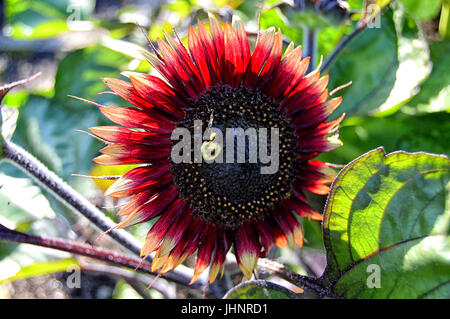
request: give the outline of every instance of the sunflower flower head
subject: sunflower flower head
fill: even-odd
[[[130,199],[117,213],[124,219],[116,226],[120,228],[157,219],[147,234],[141,254],[144,258],[154,253],[152,269],[162,273],[172,270],[192,255],[196,254],[193,283],[204,270],[209,269],[209,282],[213,282],[223,268],[227,253],[233,249],[239,266],[246,277],[250,278],[260,256],[264,257],[272,246],[303,246],[303,235],[299,217],[321,220],[322,216],[308,205],[304,191],[325,195],[329,189],[327,185],[332,179],[325,164],[313,159],[319,154],[336,148],[342,144],[335,136],[343,116],[333,121],[325,122],[341,102],[341,97],[329,99],[328,76],[320,77],[320,69],[306,74],[310,58],[302,58],[302,49],[291,44],[283,51],[282,34],[273,28],[264,31],[257,40],[252,51],[243,25],[238,20],[223,26],[211,16],[208,30],[199,20],[197,29],[191,26],[188,33],[188,48],[177,38],[167,35],[165,40],[159,39],[154,53],[144,52],[146,58],[159,73],[160,77],[141,73],[127,72],[128,80],[104,79],[105,84],[115,93],[136,107],[109,107],[99,106],[102,113],[118,126],[92,127],[91,132],[107,143],[94,162],[105,165],[138,164],[117,180],[105,193],[111,197]],[[184,161],[175,160],[173,154],[178,153],[179,139],[174,132],[184,132],[195,147],[182,149]],[[276,155],[277,163],[274,170],[267,174],[268,155]],[[252,160],[251,139],[257,140],[258,155],[266,155]],[[212,132],[197,134],[199,122],[203,130],[207,128]],[[238,141],[243,132],[246,143],[240,145]],[[262,138],[279,143],[261,144]]]

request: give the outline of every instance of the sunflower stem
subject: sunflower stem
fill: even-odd
[[[34,245],[68,252],[74,254],[84,256],[134,270],[151,275],[155,276],[158,274],[151,270],[151,264],[137,257],[124,255],[113,251],[101,248],[93,247],[89,245],[76,242],[64,239],[31,235],[12,230],[0,224],[0,240]],[[189,282],[189,278],[185,278],[176,274],[168,272],[160,277],[187,286]],[[198,288],[202,288],[201,282],[197,282],[189,287]]]
[[[258,260],[258,268],[283,279],[303,289],[308,289],[306,290],[312,291],[318,294],[319,298],[322,298],[326,296],[338,299],[340,297],[334,294],[334,292],[328,287],[324,287],[321,282],[320,278],[315,278],[301,275],[287,268],[283,265],[277,262],[267,259],[263,258]]]
[[[106,216],[96,207],[49,169],[32,155],[19,146],[11,142],[4,141],[2,145],[2,151],[3,159],[9,160],[30,175],[41,185],[50,191],[55,197],[74,211],[79,213],[86,218],[101,231],[105,232],[119,244],[139,257],[141,248],[141,243],[129,233],[122,229],[113,229],[116,225],[113,221]],[[176,281],[188,285],[192,276],[192,270],[186,267],[180,267],[172,271],[168,277],[176,278]],[[203,286],[202,278],[199,278],[199,284]],[[147,260],[152,261],[151,256]]]
[[[304,57],[310,56],[310,63],[307,70],[308,73],[314,70],[315,68],[318,48],[317,41],[318,34],[316,30],[307,26],[303,27],[304,32],[303,43],[302,49],[303,47],[303,53]]]

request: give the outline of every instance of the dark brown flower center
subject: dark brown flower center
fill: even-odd
[[[293,128],[277,104],[257,91],[242,87],[234,89],[226,85],[221,85],[209,89],[197,99],[192,101],[191,108],[187,110],[185,119],[178,123],[176,127],[188,129],[191,137],[191,163],[176,163],[172,160],[172,171],[176,185],[182,197],[186,199],[195,214],[205,220],[229,228],[235,228],[247,221],[262,219],[283,199],[290,196],[290,186],[294,176],[293,168],[296,139]],[[203,156],[200,162],[195,162],[195,135],[194,123],[202,123],[202,134],[208,126],[220,130],[223,138],[220,144],[219,134],[206,135],[201,148]],[[223,160],[218,163],[218,156]],[[174,145],[180,141],[173,141]]]

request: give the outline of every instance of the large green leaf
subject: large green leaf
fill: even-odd
[[[386,155],[383,149],[379,148],[364,155],[347,165],[340,173],[332,185],[324,215],[323,230],[328,263],[323,279],[336,295],[347,298],[419,298],[450,297],[450,238],[448,233],[450,225],[450,203],[448,199],[450,175],[450,162],[448,157],[423,153],[413,153],[397,152]],[[379,282],[374,284],[372,276],[378,276]]]
[[[450,64],[450,41],[443,41],[441,42],[436,42],[430,45],[430,56],[433,66],[432,71],[428,78],[420,85],[420,92],[406,105],[416,108],[420,111],[424,111],[428,112],[445,110],[450,112],[450,74],[448,71],[448,67]]]
[[[382,15],[380,28],[368,28],[363,31],[353,39],[350,42],[339,54],[329,70],[330,76],[329,88],[335,88],[351,81],[353,85],[339,92],[343,97],[343,103],[334,114],[334,118],[343,113],[361,115],[366,114],[378,107],[386,101],[395,82],[396,72],[399,65],[398,56],[398,43],[397,34],[393,18],[393,12],[389,10]]]

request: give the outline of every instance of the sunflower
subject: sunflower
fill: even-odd
[[[107,195],[117,198],[130,198],[117,214],[124,217],[118,228],[157,219],[147,234],[141,253],[142,258],[154,253],[151,269],[162,273],[172,270],[193,254],[197,254],[192,284],[209,266],[209,282],[213,282],[223,269],[226,256],[233,246],[237,262],[246,278],[250,278],[259,258],[266,256],[273,244],[278,247],[303,245],[303,235],[299,217],[321,220],[323,216],[308,206],[305,191],[326,195],[329,189],[327,185],[332,179],[326,164],[313,159],[322,152],[331,151],[342,144],[337,138],[337,129],[342,117],[330,122],[325,122],[342,101],[340,97],[329,99],[328,76],[321,77],[319,68],[308,74],[309,57],[302,59],[302,49],[291,44],[283,51],[282,33],[272,28],[260,33],[252,53],[244,26],[238,21],[222,25],[211,16],[208,31],[199,20],[197,28],[189,26],[187,49],[178,38],[166,34],[166,40],[157,39],[158,51],[152,46],[154,53],[144,52],[146,58],[161,76],[130,72],[126,72],[129,81],[108,78],[103,81],[112,91],[136,107],[106,107],[99,105],[101,112],[118,126],[92,127],[91,132],[107,144],[93,161],[102,165],[139,164],[122,176],[106,191]],[[194,134],[196,120],[222,130],[233,128],[276,128],[278,133],[278,169],[272,174],[261,174],[262,161],[225,163],[207,162],[174,162],[171,152],[175,144],[171,133],[176,129],[182,128]],[[212,136],[201,145],[216,151],[213,157],[226,150],[218,148]]]

